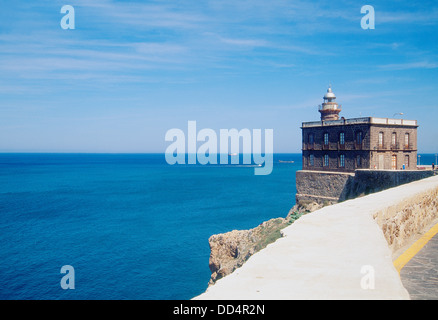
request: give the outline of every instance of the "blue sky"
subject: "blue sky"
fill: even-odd
[[[438,3],[434,1],[365,1],[215,0],[165,0],[155,1],[75,0],[0,1],[0,152],[164,152],[169,143],[164,141],[165,132],[173,127],[187,131],[187,121],[196,120],[198,129],[274,129],[274,152],[301,152],[301,122],[319,120],[318,106],[330,82],[343,108],[341,115],[347,118],[364,116],[391,117],[401,111],[405,119],[417,119],[419,124],[418,143],[420,152],[438,153]],[[361,7],[367,4],[375,7],[375,30],[361,30]],[[62,6],[67,4],[75,8],[75,30],[63,30],[60,26]]]

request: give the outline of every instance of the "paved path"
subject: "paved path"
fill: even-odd
[[[402,283],[400,277],[393,264],[391,251],[381,229],[374,218],[374,214],[398,203],[401,197],[408,197],[429,190],[429,186],[415,182],[407,186],[390,189],[352,200],[328,206],[303,216],[291,225],[282,230],[284,236],[249,258],[243,266],[218,281],[202,294],[193,299],[198,300],[322,300],[350,300],[409,299],[409,295]],[[438,179],[429,180],[433,188],[438,187]],[[370,276],[374,281],[370,289]]]
[[[409,293],[412,300],[438,300],[438,234],[436,234],[400,271],[400,276],[403,284]]]
[[[435,197],[438,189],[438,177],[436,176],[329,206],[303,216],[291,225],[282,230],[283,237],[251,256],[245,264],[229,275],[219,280],[202,294],[192,299],[197,300],[325,300],[410,299],[438,299],[436,292],[438,285],[437,269],[438,263],[438,235],[435,239],[435,226],[419,239],[428,238],[427,247],[422,245],[423,252],[417,250],[415,258],[406,259],[401,271],[408,274],[407,281],[414,285],[419,277],[423,282],[416,285],[425,290],[418,292],[429,296],[417,296],[414,288],[408,284],[404,285],[392,259],[392,253],[375,217],[377,213],[388,214],[392,210],[399,210],[420,203],[427,203],[421,212],[425,214],[434,209],[435,202],[427,200]],[[434,261],[427,275],[419,272],[410,272],[411,266],[416,260],[420,260],[423,269],[432,264],[427,261]],[[425,251],[427,256],[420,259]]]

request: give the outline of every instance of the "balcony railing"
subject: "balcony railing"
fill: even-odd
[[[400,149],[399,144],[400,143],[391,143],[390,149],[393,150],[398,150]]]
[[[329,102],[322,105],[318,105],[318,110],[322,111],[323,110],[342,110],[342,105],[338,105],[337,103]]]
[[[355,140],[354,146],[355,150],[362,150],[363,148],[363,141],[360,143],[359,143],[356,141]]]
[[[408,144],[404,144],[404,150],[413,150],[414,149],[413,144],[414,143],[410,143]]]

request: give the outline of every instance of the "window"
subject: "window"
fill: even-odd
[[[310,145],[313,145],[314,143],[314,134],[312,133],[308,135],[308,141]]]
[[[383,148],[383,140],[384,136],[383,132],[379,132],[378,139],[378,144],[379,148]]]
[[[324,145],[328,145],[329,143],[329,134],[328,133],[324,133]]]
[[[363,144],[362,143],[362,132],[360,131],[356,133],[356,143],[359,145]]]
[[[405,148],[409,148],[409,133],[405,133]]]
[[[392,146],[395,146],[396,144],[397,136],[395,132],[393,132],[392,135],[391,142]]]
[[[339,143],[342,145],[346,144],[345,143],[345,133],[343,132],[341,132],[339,136]]]
[[[397,157],[396,155],[392,155],[391,162],[392,162],[391,164],[391,168],[392,170],[396,170],[397,168]]]
[[[361,160],[361,156],[359,155],[357,155],[356,160],[356,167],[359,168],[362,166]]]
[[[345,155],[341,154],[339,160],[339,166],[343,168],[345,167]]]
[[[314,166],[314,156],[315,155],[311,154],[309,156],[309,166]]]
[[[378,169],[385,169],[385,159],[384,154],[379,154],[378,157]]]
[[[404,162],[405,168],[409,168],[409,161],[410,163],[409,155],[405,155],[405,161]]]
[[[329,157],[326,153],[326,155],[324,155],[323,162],[324,167],[328,167],[329,165]]]

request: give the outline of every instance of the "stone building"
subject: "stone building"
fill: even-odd
[[[302,123],[302,144],[303,170],[331,171],[340,172],[353,172],[357,169],[363,169],[416,170],[417,148],[417,120],[411,120],[369,117],[354,118],[348,119],[338,117],[342,109],[337,103],[335,95],[329,87],[323,98],[323,103],[318,107],[322,117],[320,121]]]

